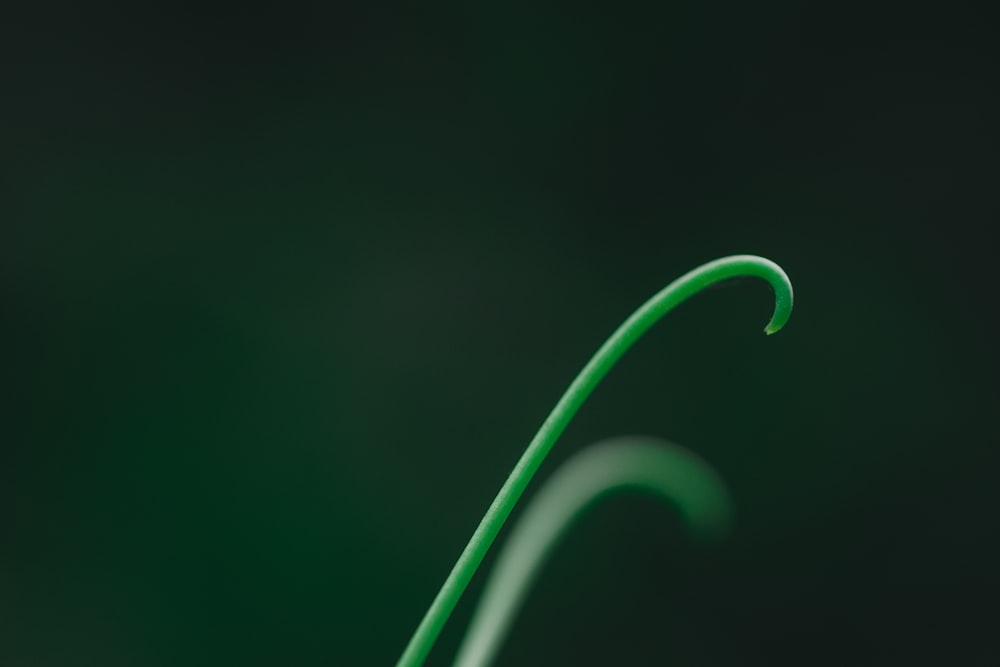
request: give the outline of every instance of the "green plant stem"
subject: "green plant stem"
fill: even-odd
[[[573,456],[543,485],[519,518],[496,560],[455,661],[455,667],[484,667],[492,662],[530,588],[553,549],[570,527],[591,508],[619,492],[636,491],[648,494],[675,505],[693,533],[704,540],[717,540],[725,534],[731,521],[731,501],[722,480],[708,464],[684,448],[654,438],[624,437],[594,445]]]
[[[432,603],[397,663],[397,667],[417,667],[423,663],[458,601],[511,511],[550,450],[585,400],[623,354],[657,321],[676,306],[700,291],[718,282],[739,277],[759,277],[771,284],[775,294],[775,309],[764,333],[772,334],[781,329],[791,313],[793,298],[791,283],[782,269],[770,260],[750,255],[738,255],[718,259],[698,267],[669,284],[636,310],[605,342],[569,386],[526,449],[496,496]]]

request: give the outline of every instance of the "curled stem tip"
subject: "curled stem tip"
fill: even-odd
[[[686,449],[652,438],[627,437],[607,441],[587,448],[562,465],[538,492],[519,519],[505,543],[487,582],[455,662],[455,667],[483,667],[492,661],[542,567],[568,529],[590,509],[619,492],[634,491],[650,494],[676,507],[692,532],[703,539],[715,540],[725,535],[731,520],[731,505],[728,493],[721,479],[708,464]]]
[[[793,289],[789,278],[782,268],[771,260],[753,255],[734,255],[715,260],[699,267],[686,274],[663,290],[664,292],[679,283],[689,283],[690,292],[685,294],[686,298],[711,285],[727,279],[741,277],[756,277],[765,280],[771,287],[774,293],[775,305],[771,318],[763,331],[769,336],[782,329],[790,317],[793,305]]]
[[[791,283],[783,270],[771,260],[751,255],[736,255],[718,259],[698,267],[669,284],[636,310],[604,343],[572,382],[529,444],[482,519],[397,663],[397,667],[415,667],[422,664],[487,551],[519,498],[550,450],[585,400],[625,352],[654,324],[673,308],[704,289],[721,281],[742,277],[758,277],[768,282],[775,292],[775,309],[764,332],[772,335],[784,326],[791,312],[793,299]]]

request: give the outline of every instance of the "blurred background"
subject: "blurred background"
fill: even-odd
[[[640,303],[671,280],[704,261],[732,253],[759,253],[783,265],[796,287],[796,312],[780,335],[762,335],[773,305],[767,285],[753,279],[697,296],[649,333],[596,391],[542,468],[528,496],[561,462],[592,441],[620,434],[654,434],[687,446],[711,462],[731,486],[738,517],[731,539],[714,550],[691,544],[677,517],[647,498],[617,498],[578,526],[554,556],[502,650],[500,664],[842,665],[931,664],[995,665],[1000,557],[996,281],[998,99],[996,34],[980,14],[960,6],[649,3],[461,3],[344,9],[331,2],[209,8],[201,3],[92,3],[12,9],[0,27],[0,308],[3,367],[0,461],[0,663],[11,666],[392,665],[499,486],[564,388],[608,334]],[[483,581],[481,570],[427,664],[449,665]]]

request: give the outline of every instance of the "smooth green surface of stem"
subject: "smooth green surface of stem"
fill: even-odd
[[[708,464],[686,449],[652,438],[626,437],[612,440],[587,448],[562,465],[538,492],[519,519],[506,541],[487,582],[454,665],[458,667],[484,667],[492,662],[531,586],[554,548],[572,525],[589,509],[619,492],[636,491],[651,494],[676,506],[690,529],[700,537],[713,540],[723,537],[731,522],[731,506],[728,493],[721,479]]]
[[[517,501],[554,444],[585,400],[618,360],[648,329],[673,308],[700,291],[718,282],[739,277],[757,277],[766,280],[773,288],[776,302],[774,311],[764,333],[772,334],[780,330],[790,316],[793,300],[791,283],[782,269],[770,260],[750,255],[737,255],[714,260],[687,273],[668,285],[637,309],[604,343],[570,385],[529,444],[490,506],[422,620],[398,662],[396,667],[415,667],[422,664],[483,558]]]

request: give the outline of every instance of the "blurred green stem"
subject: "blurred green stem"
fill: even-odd
[[[525,596],[554,547],[577,519],[601,501],[621,491],[636,491],[649,494],[675,505],[691,530],[698,536],[710,540],[721,538],[728,529],[731,518],[729,495],[721,479],[708,464],[686,449],[652,438],[622,437],[589,447],[563,464],[538,492],[517,522],[505,543],[487,582],[454,665],[458,667],[484,667],[492,662]]]
[[[759,277],[770,283],[775,293],[775,309],[764,333],[772,334],[780,330],[790,316],[793,300],[792,288],[788,277],[778,265],[766,259],[750,255],[738,255],[718,259],[694,269],[668,285],[637,309],[604,343],[570,385],[528,446],[487,511],[419,625],[398,662],[396,667],[417,667],[423,663],[461,596],[512,509],[550,450],[585,400],[618,360],[648,329],[673,308],[700,291],[718,282],[739,277]]]

